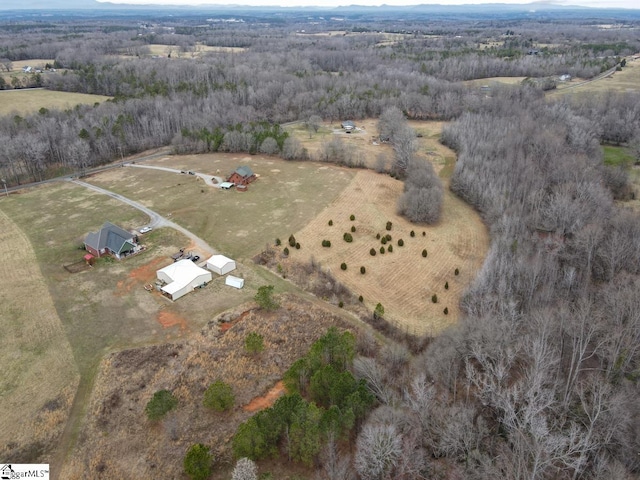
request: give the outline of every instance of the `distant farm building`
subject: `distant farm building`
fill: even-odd
[[[563,82],[571,81],[572,77],[572,76],[568,74],[564,74],[559,77],[559,79],[562,83]]]
[[[237,289],[242,289],[244,285],[244,279],[230,275],[228,275],[225,279],[225,285],[230,286]]]
[[[137,245],[137,239],[135,235],[109,222],[105,222],[101,229],[97,232],[90,232],[86,237],[84,244],[86,250],[95,257],[101,257],[107,255],[112,255],[118,259],[135,252],[141,248]]]
[[[207,260],[207,269],[219,275],[224,275],[236,269],[236,265],[235,261],[223,255],[214,255]]]
[[[348,121],[344,121],[341,123],[341,127],[346,131],[351,131],[355,129],[355,124],[353,121],[347,120]]]
[[[161,287],[162,292],[174,301],[178,299],[197,288],[205,285],[212,280],[212,276],[211,272],[199,267],[192,261],[188,259],[183,259],[172,264],[157,271],[157,279],[166,284]]]
[[[232,183],[237,186],[240,185],[247,185],[252,182],[256,180],[256,176],[249,166],[240,166],[231,174],[227,180],[227,182]]]

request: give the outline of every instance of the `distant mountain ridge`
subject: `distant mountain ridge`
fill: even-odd
[[[99,2],[95,0],[0,0],[0,11],[19,10],[134,10],[167,10],[172,9],[187,10],[208,10],[212,9],[231,10],[237,9],[246,11],[251,9],[268,10],[284,9],[289,10],[307,10],[360,11],[379,12],[387,10],[417,10],[421,11],[438,10],[460,11],[464,10],[471,11],[482,9],[494,9],[506,11],[543,10],[573,10],[582,9],[599,11],[604,9],[578,6],[559,5],[552,1],[533,1],[529,3],[515,4],[496,3],[455,5],[433,4],[425,4],[401,6],[383,5],[379,6],[347,5],[336,7],[304,6],[280,7],[276,5],[283,0],[273,0],[274,5],[256,7],[244,4],[239,0],[234,3],[224,4],[215,3],[192,6],[185,5],[125,4],[105,2]]]
[[[105,5],[94,0],[2,0],[0,3],[0,10],[27,10],[78,9],[92,9],[101,8]]]

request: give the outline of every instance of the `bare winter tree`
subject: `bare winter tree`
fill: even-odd
[[[247,458],[242,458],[237,461],[234,469],[232,473],[231,480],[258,480],[258,470],[256,464],[251,460]]]
[[[376,425],[366,424],[358,437],[355,461],[355,467],[359,475],[362,480],[384,480],[392,478],[393,471],[398,464],[402,453],[402,439],[395,426],[387,424],[380,424]]]
[[[397,207],[398,213],[407,217],[411,222],[432,224],[437,222],[440,218],[442,208],[443,194],[443,190],[442,183],[429,162],[415,159],[411,162],[406,172],[405,185],[405,191],[398,201]]]

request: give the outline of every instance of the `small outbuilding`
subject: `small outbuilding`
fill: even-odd
[[[235,261],[223,255],[214,255],[208,259],[206,265],[207,269],[219,275],[224,275],[236,269],[236,265]]]
[[[183,259],[172,264],[157,271],[157,278],[166,284],[160,288],[164,294],[173,300],[176,300],[197,288],[205,285],[212,280],[212,273],[198,266],[192,261],[187,259]]]
[[[238,289],[242,289],[244,285],[244,279],[230,275],[228,275],[225,279],[225,285],[233,287]]]

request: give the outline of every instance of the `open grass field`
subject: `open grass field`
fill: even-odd
[[[22,90],[10,90],[0,91],[0,115],[26,115],[38,112],[42,108],[63,110],[72,108],[79,104],[91,105],[103,102],[110,98],[106,96],[66,92],[51,91],[44,89],[24,89]]]
[[[234,190],[221,190],[208,186],[196,177],[146,169],[129,168],[117,169],[94,176],[87,181],[138,201],[169,218],[193,232],[224,253],[240,260],[246,260],[258,253],[284,231],[289,232],[297,231],[313,218],[347,186],[356,171],[342,168],[330,168],[317,163],[287,162],[274,157],[227,154],[206,155],[169,156],[146,163],[155,165],[201,172],[225,177],[240,165],[249,165],[260,178],[250,186],[247,192],[241,193]]]
[[[0,428],[5,434],[4,439],[0,444],[0,457],[16,462],[29,463],[39,461],[47,464],[50,454],[63,431],[79,379],[78,370],[60,318],[39,267],[32,244],[20,229],[3,211],[4,202],[0,202],[0,243],[4,255],[0,268],[2,287],[0,291],[0,328],[3,342],[0,351],[0,362],[2,369],[0,380]]]

